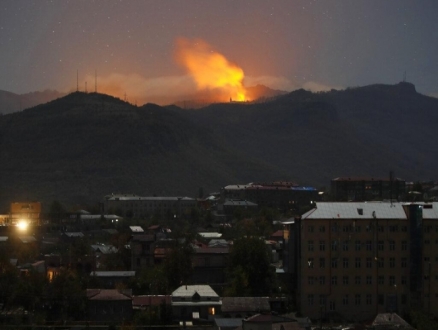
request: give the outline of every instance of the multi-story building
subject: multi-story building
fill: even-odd
[[[371,320],[380,312],[404,312],[412,306],[420,306],[438,316],[438,276],[434,275],[438,272],[438,253],[434,252],[438,246],[438,203],[420,205],[384,202],[316,202],[316,208],[306,213],[296,222],[298,246],[297,278],[297,302],[302,313],[316,319],[339,315],[348,320]]]
[[[221,193],[222,199],[237,199],[250,201],[255,203],[260,207],[273,207],[285,210],[295,210],[302,206],[308,206],[318,199],[319,197],[317,189],[310,187],[304,187],[292,182],[288,182],[278,181],[279,182],[259,183],[251,183],[244,185],[229,185],[222,188]]]
[[[104,204],[105,214],[114,213],[128,217],[147,217],[155,214],[166,215],[170,215],[175,217],[179,217],[190,212],[191,209],[196,206],[196,200],[188,197],[143,197],[132,194],[114,194],[105,196]]]
[[[220,293],[226,282],[226,269],[228,264],[229,248],[228,246],[222,247],[203,247],[195,246],[192,256],[192,260],[193,272],[191,278],[192,283],[207,284]]]
[[[10,208],[10,217],[9,221],[11,225],[16,225],[23,221],[29,224],[34,225],[38,225],[40,221],[41,206],[41,202],[12,202]]]
[[[406,184],[405,180],[399,178],[389,179],[365,177],[339,177],[331,180],[331,196],[333,201],[366,201],[399,200],[403,200],[406,193]]]

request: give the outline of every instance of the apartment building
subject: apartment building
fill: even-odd
[[[284,210],[295,210],[302,206],[308,206],[320,198],[317,189],[310,187],[304,187],[292,182],[276,181],[277,182],[257,183],[251,183],[243,185],[230,185],[226,186],[221,189],[221,196],[223,200],[230,199],[237,199],[250,201],[257,204],[260,208],[265,207],[272,207]]]
[[[372,320],[378,313],[389,312],[401,313],[413,306],[421,306],[438,316],[438,274],[438,252],[434,252],[438,246],[438,203],[426,204],[408,204],[384,202],[317,202],[316,208],[303,215],[296,225],[299,244],[297,267],[297,301],[302,314],[315,319],[338,317],[353,321]]]
[[[133,194],[113,194],[105,196],[104,205],[105,213],[115,213],[127,217],[146,217],[154,214],[171,215],[178,218],[185,214],[190,213],[190,210],[196,206],[196,200],[188,197],[144,197]]]
[[[380,201],[385,199],[388,200],[403,200],[406,194],[406,184],[405,180],[398,178],[383,178],[361,177],[339,177],[331,180],[331,196],[334,201]]]

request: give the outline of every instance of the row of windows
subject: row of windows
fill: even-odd
[[[349,303],[354,303],[354,305],[358,306],[364,303],[366,305],[373,305],[373,294],[367,294],[363,295],[359,294],[350,295],[346,294],[342,296],[342,305],[346,306],[351,304]],[[312,294],[308,294],[307,298],[309,307],[315,305],[315,296],[317,295]],[[319,306],[325,306],[327,301],[326,295],[319,295]],[[379,294],[377,297],[377,303],[380,305],[384,305],[385,301],[384,294]],[[336,311],[336,302],[330,299],[329,304],[329,311]],[[404,293],[401,297],[401,304],[407,304],[407,297]]]
[[[365,268],[373,268],[373,263],[377,263],[377,267],[381,268],[385,267],[385,258],[382,257],[374,258],[369,257],[365,258],[355,257],[353,260],[354,264],[354,268],[361,268],[363,264]],[[331,268],[339,268],[342,264],[342,268],[350,268],[350,258],[346,257],[342,258],[331,258],[330,263]],[[400,258],[390,257],[388,261],[389,268],[395,268],[398,264],[402,268],[407,268],[408,264],[408,258],[404,257]],[[318,261],[319,268],[326,268],[326,258],[321,257]],[[315,258],[308,258],[307,263],[309,268],[315,268]],[[424,261],[428,261],[431,259],[427,256]],[[397,263],[396,259],[399,259],[400,263]]]
[[[344,285],[349,285],[351,284],[360,285],[364,284],[369,285],[373,284],[373,275],[359,276],[352,276],[344,275],[343,277],[339,276],[339,283],[338,280],[338,276],[330,276],[330,285],[338,285],[338,283]],[[396,287],[397,285],[407,285],[407,276],[401,276],[397,284],[396,276],[390,275],[387,280],[386,284],[392,286]],[[308,285],[315,285],[317,284],[322,285],[326,285],[326,276],[320,276],[319,277],[313,276],[309,276],[307,280],[308,280]],[[381,275],[377,277],[377,284],[381,285],[385,285],[385,276]]]
[[[335,223],[330,226],[332,232],[349,232],[347,233],[356,232],[362,232],[362,227],[364,232],[373,232],[376,227],[378,232],[385,232],[385,230],[389,232],[407,232],[407,225],[389,225],[386,227],[383,225],[376,225],[371,223],[367,225],[355,225],[357,224],[342,225],[342,226]],[[313,233],[316,229],[314,225],[307,225],[308,232]],[[318,226],[318,231],[322,233],[326,231],[326,227],[327,226],[323,225]],[[430,232],[431,230],[430,228],[425,226],[424,229],[425,232]],[[438,232],[438,225],[436,228],[436,232]]]
[[[341,251],[348,251],[353,248],[356,251],[360,251],[363,249],[367,251],[373,251],[373,245],[371,240],[363,241],[357,240],[354,242],[350,242],[349,240],[345,240],[341,242],[337,240],[333,240],[330,245],[330,249],[333,251],[343,250]],[[391,239],[387,244],[387,248],[391,251],[395,251],[397,246],[396,241]],[[377,243],[377,251],[385,251],[385,241],[380,239]],[[313,240],[308,240],[307,245],[309,253],[315,251],[315,244]],[[326,251],[326,241],[321,239],[318,243],[319,251]],[[402,251],[406,251],[408,247],[407,241],[401,241],[400,247]],[[431,241],[425,241],[425,244],[429,244]],[[438,245],[438,240],[436,242]]]

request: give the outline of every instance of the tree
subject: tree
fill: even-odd
[[[417,309],[413,309],[408,312],[406,320],[407,321],[416,329],[421,330],[437,329],[438,328],[438,324],[436,320],[423,310]]]
[[[133,290],[133,294],[138,295],[151,294],[156,295],[170,292],[169,291],[168,280],[168,275],[165,270],[163,264],[157,265],[151,268],[144,269],[140,273],[136,278],[131,280],[130,286]]]
[[[276,286],[275,268],[270,265],[270,258],[269,251],[264,240],[254,237],[244,237],[236,240],[235,241],[230,253],[228,271],[228,278],[230,285],[226,290],[229,295],[236,296],[240,295],[242,290],[239,286],[246,285],[244,292],[251,296],[269,295]]]
[[[53,279],[49,286],[48,293],[48,301],[50,308],[52,320],[57,320],[82,319],[86,311],[86,295],[80,279],[75,271],[68,269],[62,269]]]
[[[10,263],[5,254],[0,254],[0,303],[6,306],[12,301],[12,296],[15,292],[15,288],[18,284],[19,278],[19,273],[16,267],[15,267]]]
[[[50,218],[52,223],[60,224],[62,219],[65,215],[66,214],[66,210],[65,206],[58,201],[56,200],[55,200],[51,203],[50,208]]]
[[[232,273],[230,275],[231,281],[228,287],[224,291],[224,296],[242,296],[240,297],[250,296],[250,290],[249,285],[248,276],[246,272],[243,267],[239,265],[234,269],[229,271]]]
[[[181,243],[175,240],[175,245],[171,249],[167,255],[164,264],[164,270],[167,277],[170,290],[174,290],[183,284],[187,284],[191,275],[193,271],[192,266],[192,259],[193,249],[190,243],[190,240],[186,239]]]

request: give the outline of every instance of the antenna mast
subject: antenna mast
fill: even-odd
[[[97,70],[95,70],[95,93],[97,93]]]
[[[85,93],[87,93],[87,81],[85,81]]]
[[[79,91],[79,87],[78,86],[79,86],[78,81],[78,71],[77,69],[77,93]]]

